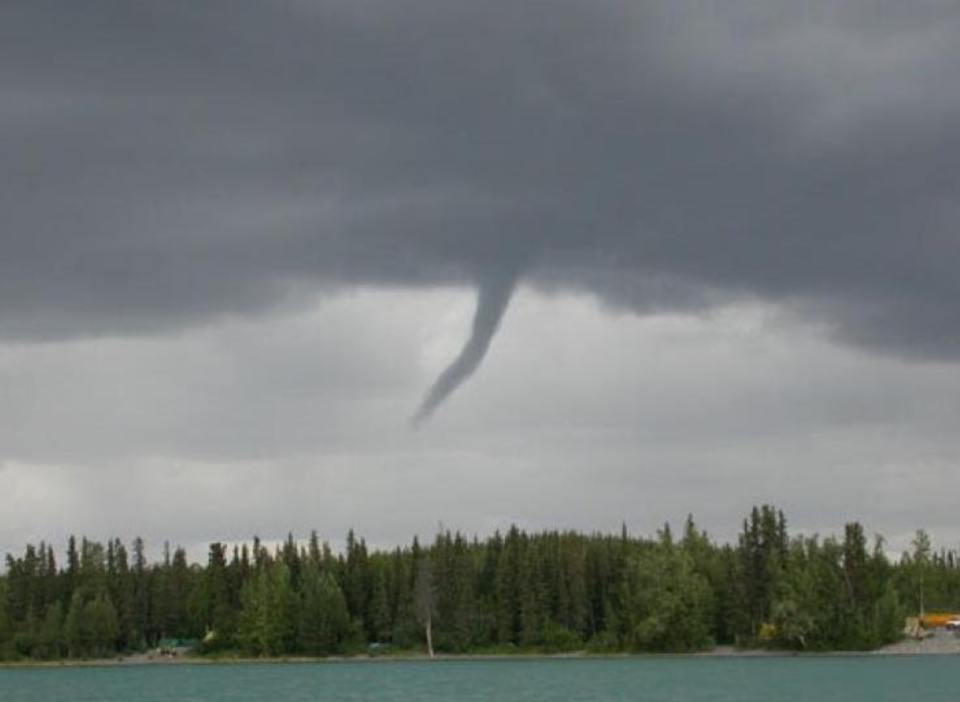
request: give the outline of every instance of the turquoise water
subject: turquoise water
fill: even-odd
[[[690,702],[804,702],[857,701],[882,702],[946,702],[960,699],[960,657],[658,659],[348,663],[272,665],[147,666],[66,669],[0,669],[0,701],[5,702],[311,702]]]

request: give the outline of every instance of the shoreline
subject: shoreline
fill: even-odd
[[[282,657],[272,658],[183,656],[175,657],[150,656],[143,654],[104,659],[48,661],[0,662],[0,670],[25,669],[101,668],[154,666],[267,665],[431,663],[586,660],[725,659],[764,658],[846,658],[960,655],[960,640],[951,638],[950,647],[924,645],[929,641],[905,641],[872,651],[834,651],[812,652],[760,649],[739,649],[729,646],[719,646],[709,650],[687,653],[648,653],[596,654],[580,651],[565,653],[498,653],[438,654],[432,658],[425,654],[370,655],[315,657]]]

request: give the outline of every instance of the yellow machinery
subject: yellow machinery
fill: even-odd
[[[948,622],[955,620],[960,620],[960,614],[956,613],[951,613],[938,612],[934,613],[926,613],[920,619],[920,623],[923,628],[928,629],[942,628],[946,627]]]

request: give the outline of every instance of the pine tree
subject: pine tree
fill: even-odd
[[[151,590],[150,575],[145,550],[145,544],[142,538],[136,537],[133,542],[133,559],[131,571],[133,606],[133,623],[136,640],[135,644],[138,648],[142,645],[151,646],[156,645],[156,634],[150,630],[151,614],[151,602],[150,598]]]
[[[534,647],[542,644],[543,632],[547,622],[547,617],[540,548],[538,541],[533,541],[526,548],[520,562],[519,585],[519,595],[521,624],[520,643],[527,647]]]
[[[371,627],[371,640],[378,642],[385,642],[390,640],[393,626],[388,598],[385,569],[379,564],[372,569],[372,584],[367,617]]]
[[[233,600],[224,547],[222,543],[214,543],[210,545],[207,570],[205,574],[203,607],[205,618],[204,628],[211,634],[207,639],[207,646],[214,648],[227,648],[232,645],[236,627],[236,611]],[[262,573],[264,566],[258,566],[257,574]]]
[[[115,539],[113,546],[113,564],[110,581],[109,589],[111,600],[117,613],[120,634],[119,643],[121,650],[132,650],[140,648],[144,638],[144,633],[138,629],[135,582],[130,567],[126,549],[119,539]]]
[[[672,542],[669,532],[661,532],[660,541],[646,549],[643,557],[635,557],[631,559],[624,585],[622,614],[632,647],[646,651],[686,652],[700,649],[711,643],[711,626],[710,589],[705,579],[695,571],[691,556]]]
[[[511,526],[504,540],[503,548],[497,564],[496,589],[496,614],[499,643],[518,645],[521,640],[522,630],[521,573],[524,545],[524,540],[516,526]]]
[[[366,544],[363,539],[358,540],[352,528],[348,533],[346,544],[346,556],[344,567],[343,591],[346,598],[351,617],[360,622],[363,627],[366,637],[370,640],[374,638],[373,626],[368,605],[371,591],[371,580],[369,571],[368,554]]]
[[[148,564],[142,541],[133,542],[132,563],[122,542],[69,541],[65,569],[58,572],[51,547],[27,545],[19,556],[8,556],[0,582],[0,658],[96,657],[138,647],[161,636],[205,638],[204,650],[243,650],[260,656],[325,655],[362,650],[364,641],[389,642],[404,649],[422,645],[456,653],[496,644],[529,646],[554,652],[587,648],[597,651],[677,651],[698,649],[710,640],[806,650],[870,649],[898,639],[905,609],[941,607],[960,607],[960,558],[955,550],[933,550],[924,532],[919,532],[913,551],[891,564],[878,537],[868,551],[863,527],[854,521],[845,526],[841,538],[798,537],[790,541],[783,513],[765,504],[750,511],[736,545],[714,545],[689,516],[678,542],[666,525],[653,541],[631,536],[625,528],[613,535],[548,532],[528,534],[515,527],[484,540],[443,532],[427,550],[415,538],[410,548],[368,552],[365,541],[350,533],[345,553],[335,556],[314,532],[303,549],[291,537],[271,552],[256,540],[253,550],[234,546],[229,563],[224,545],[212,544],[206,565],[189,565],[184,550],[166,547],[160,564]]]
[[[242,607],[239,618],[238,638],[246,651],[256,656],[281,656],[294,652],[296,646],[297,628],[297,602],[291,583],[289,570],[282,560],[263,567],[245,584],[241,593]]]
[[[68,652],[68,657],[73,658],[83,657],[86,653],[86,645],[84,633],[84,600],[82,594],[79,590],[74,590],[64,626],[64,637]]]
[[[64,626],[64,633],[70,657],[75,658],[93,657],[101,658],[115,652],[119,629],[116,611],[105,592],[100,592],[88,599],[84,597],[81,591],[77,590],[72,597],[71,604]]]
[[[76,539],[74,535],[71,535],[68,540],[67,555],[67,570],[65,576],[65,585],[61,594],[63,603],[65,607],[69,607],[74,591],[79,585],[79,575],[80,565]]]
[[[119,631],[119,624],[116,611],[105,592],[101,592],[86,604],[84,611],[84,620],[86,638],[93,656],[98,658],[102,658],[115,652]]]
[[[57,601],[49,605],[43,620],[37,632],[34,644],[33,657],[43,660],[57,660],[63,656],[64,641],[63,632],[63,611],[61,603]]]
[[[302,587],[298,633],[298,651],[304,654],[314,656],[324,656],[344,653],[350,644],[353,633],[345,598],[342,592],[330,573],[323,571],[318,563],[310,561],[302,572]]]
[[[9,612],[8,599],[8,589],[6,579],[0,576],[0,661],[8,660],[13,657],[12,642],[14,632],[12,619]]]

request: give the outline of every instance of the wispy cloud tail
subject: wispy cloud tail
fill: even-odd
[[[481,364],[487,353],[504,315],[516,286],[517,280],[515,274],[481,280],[479,285],[476,309],[473,321],[471,335],[459,355],[441,374],[427,393],[412,420],[413,426],[419,426],[428,420],[441,404],[467,380],[471,377]]]

